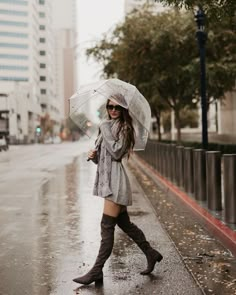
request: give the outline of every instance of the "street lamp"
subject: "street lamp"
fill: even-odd
[[[205,56],[205,52],[206,34],[204,30],[205,28],[204,24],[205,16],[205,15],[203,11],[199,6],[197,13],[195,14],[195,18],[197,25],[198,30],[197,31],[196,35],[198,42],[200,57],[200,70],[201,74],[200,75],[201,79],[200,84],[201,101],[202,113],[202,147],[207,150],[208,146],[208,134],[207,113],[207,109],[206,88],[206,77]]]

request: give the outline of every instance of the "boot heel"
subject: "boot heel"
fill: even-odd
[[[159,262],[163,259],[163,256],[160,254],[157,259],[158,263]]]
[[[95,281],[95,285],[102,285],[103,283],[103,278],[103,277],[96,280]]]

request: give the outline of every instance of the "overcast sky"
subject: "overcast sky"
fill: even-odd
[[[124,0],[78,0],[77,12],[78,24],[78,47],[77,51],[78,55],[78,75],[79,85],[96,81],[99,79],[99,73],[101,73],[101,67],[99,67],[95,61],[91,60],[87,61],[85,54],[85,49],[95,44],[95,41],[99,41],[102,37],[104,33],[114,28],[117,23],[121,22],[124,18]]]

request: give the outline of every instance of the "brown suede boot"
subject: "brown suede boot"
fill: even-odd
[[[114,242],[114,230],[117,220],[117,218],[103,214],[103,216],[101,222],[101,240],[99,252],[95,263],[91,270],[86,274],[83,276],[73,279],[74,282],[82,284],[87,285],[91,284],[93,282],[98,283],[102,283],[103,281],[103,274],[102,270],[104,265],[106,261],[109,257],[112,251]]]
[[[121,212],[117,219],[117,225],[135,242],[143,252],[145,255],[147,259],[147,269],[141,272],[140,274],[145,275],[146,275],[150,274],[153,270],[155,266],[156,262],[160,262],[162,260],[163,256],[157,251],[151,247],[144,234],[141,229],[138,228],[135,224],[131,222],[127,211]]]

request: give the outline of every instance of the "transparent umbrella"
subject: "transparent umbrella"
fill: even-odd
[[[101,120],[107,118],[106,105],[107,100],[109,99],[120,105],[124,108],[128,109],[129,113],[132,118],[133,124],[135,131],[135,143],[134,150],[144,150],[147,142],[151,121],[151,112],[149,104],[145,98],[134,85],[125,82],[118,79],[107,79],[80,87],[76,93],[69,99],[70,103],[70,114],[69,116],[82,132],[91,138],[95,137]]]

